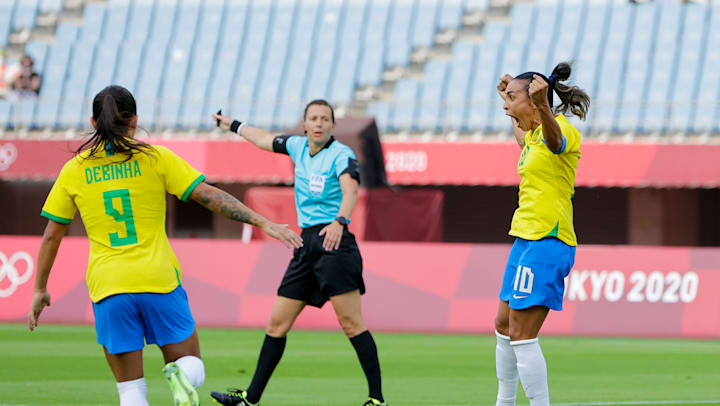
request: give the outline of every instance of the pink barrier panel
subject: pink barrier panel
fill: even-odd
[[[717,187],[720,176],[720,145],[709,144],[695,145],[584,142],[576,182],[576,186],[639,187]],[[517,185],[520,179],[516,172],[516,166],[520,151],[515,142],[492,143],[442,142],[384,142],[382,145],[388,181],[396,185]],[[292,163],[287,156],[261,151],[247,142],[196,139],[186,140],[152,138],[150,142],[167,146],[202,172],[212,181],[272,183],[293,183]],[[71,151],[79,145],[79,141],[39,140],[5,140],[0,141],[0,179],[54,179],[65,161],[72,156]],[[624,162],[613,166],[612,162]]]
[[[663,337],[720,337],[720,248],[685,248],[606,246],[582,246],[578,248],[575,266],[567,281],[564,312],[551,312],[543,329],[543,334],[600,336],[607,335]],[[487,333],[492,331],[500,281],[510,246],[499,244],[361,243],[368,292],[364,297],[364,312],[368,325],[375,330],[440,332]],[[245,245],[236,240],[198,240],[184,239],[171,241],[184,269],[183,279],[196,320],[203,326],[262,327],[266,323],[279,282],[292,252],[275,242],[255,242]],[[93,314],[84,280],[88,246],[87,239],[69,237],[63,241],[49,285],[53,303],[40,321],[67,323],[92,323]],[[31,298],[39,237],[6,237],[0,237],[0,321],[25,321]],[[338,329],[331,305],[320,310],[308,308],[295,325],[300,328]]]

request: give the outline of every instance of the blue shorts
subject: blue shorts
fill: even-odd
[[[499,296],[500,300],[508,302],[511,309],[524,309],[534,306],[544,306],[554,310],[562,310],[562,303],[565,286],[564,279],[569,273],[574,263],[576,247],[570,246],[556,238],[546,238],[534,241],[516,238],[509,256]]]
[[[178,286],[174,291],[165,294],[157,293],[129,293],[112,295],[93,305],[98,343],[104,346],[110,354],[115,354],[140,350],[147,344],[155,344],[159,346],[182,342],[191,336],[195,329],[195,322],[191,314],[186,293],[182,286]]]

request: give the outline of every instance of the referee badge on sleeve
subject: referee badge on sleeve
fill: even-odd
[[[324,189],[326,178],[326,176],[322,175],[311,174],[309,182],[309,188],[312,194],[318,195],[322,193]]]

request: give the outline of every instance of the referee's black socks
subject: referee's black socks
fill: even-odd
[[[287,339],[286,337],[272,337],[266,334],[253,378],[250,385],[247,390],[247,400],[253,404],[257,404],[275,368],[278,364],[283,354]]]
[[[369,396],[382,402],[385,402],[382,395],[381,372],[378,357],[377,347],[373,338],[368,329],[362,333],[349,339],[355,349],[362,367],[367,379],[369,388]]]

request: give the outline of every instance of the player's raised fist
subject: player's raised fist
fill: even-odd
[[[533,79],[529,86],[528,91],[531,100],[533,104],[539,107],[547,103],[548,83],[541,77],[537,75],[533,75]]]
[[[499,83],[497,86],[498,93],[499,93],[501,97],[505,100],[506,96],[505,92],[508,84],[514,78],[507,73],[499,79]]]

